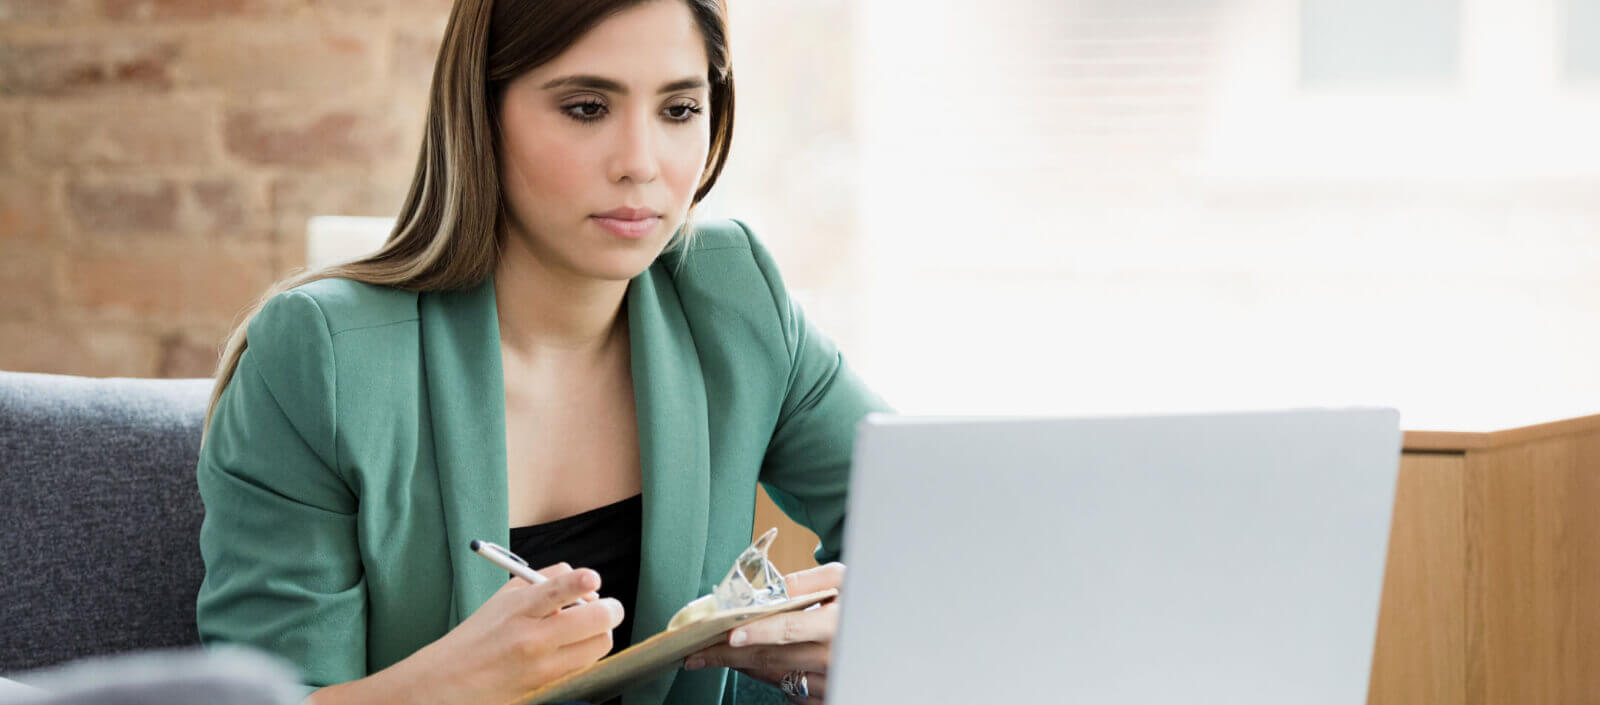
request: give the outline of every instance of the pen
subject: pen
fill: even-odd
[[[550,581],[546,577],[533,570],[529,564],[519,556],[498,545],[488,541],[472,540],[469,546],[470,550],[499,567],[533,584],[540,584]],[[582,599],[578,597],[571,605],[582,605],[587,603]]]

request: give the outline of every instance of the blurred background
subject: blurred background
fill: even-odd
[[[701,217],[741,217],[772,247],[802,302],[874,386],[904,412],[945,414],[1106,413],[1360,404],[1397,405],[1407,428],[1486,430],[1600,411],[1600,0],[1003,0],[996,2],[819,0],[802,3],[735,1],[730,9],[740,112],[731,161]],[[420,141],[423,106],[449,0],[0,0],[0,369],[99,376],[202,377],[212,374],[220,342],[237,315],[277,277],[376,246],[405,193]]]

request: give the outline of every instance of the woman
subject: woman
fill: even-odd
[[[838,558],[853,426],[867,412],[885,409],[791,302],[769,254],[739,222],[687,226],[693,206],[710,190],[728,154],[734,103],[723,10],[716,0],[457,0],[440,50],[419,166],[394,232],[380,252],[282,283],[231,338],[217,378],[197,474],[207,513],[200,540],[208,571],[196,605],[202,641],[250,643],[298,665],[314,703],[505,703],[630,641],[659,632],[676,609],[715,585],[749,541],[756,482],[765,483],[781,508],[820,534],[819,561]],[[712,703],[731,695],[726,666],[786,688],[797,702],[823,702],[836,606],[761,622],[625,695],[626,705]],[[532,586],[465,552],[472,538],[506,542],[553,580]],[[790,577],[791,593],[838,586],[843,567],[831,564]],[[588,605],[558,612],[556,607],[586,594]]]

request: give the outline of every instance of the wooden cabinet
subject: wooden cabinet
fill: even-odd
[[[1399,479],[1369,701],[1373,705],[1550,705],[1600,702],[1600,415],[1492,433],[1407,432]]]

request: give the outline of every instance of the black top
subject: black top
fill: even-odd
[[[564,561],[576,568],[589,567],[602,575],[601,596],[617,599],[625,609],[625,617],[613,633],[613,653],[629,646],[640,572],[642,531],[642,494],[627,499],[572,516],[541,524],[511,529],[509,549],[537,569]]]

